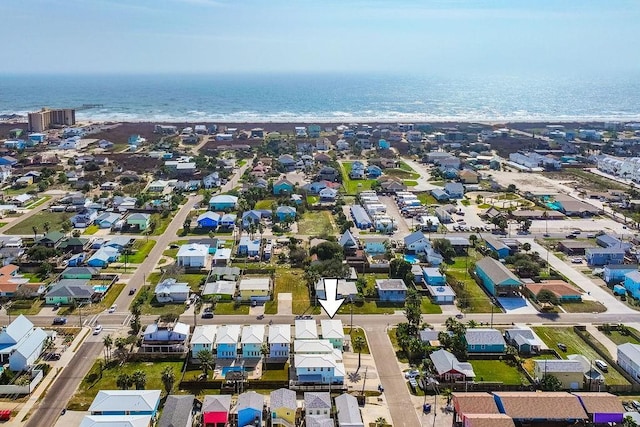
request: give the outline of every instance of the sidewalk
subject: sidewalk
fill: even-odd
[[[45,378],[38,385],[36,389],[22,407],[18,413],[7,425],[10,426],[19,426],[23,424],[23,420],[25,417],[32,409],[49,386],[63,369],[68,366],[80,345],[91,332],[91,328],[84,327],[71,344],[61,355],[60,360],[53,362],[49,362],[51,366],[51,370]]]
[[[598,330],[596,326],[592,324],[588,324],[586,327],[587,331],[606,348],[612,358],[615,360],[617,359],[617,345],[608,337],[602,332]]]

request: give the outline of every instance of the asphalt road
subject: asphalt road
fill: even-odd
[[[103,346],[102,342],[84,342],[69,364],[54,381],[51,385],[44,398],[38,405],[35,413],[32,413],[24,427],[47,427],[54,426],[58,418],[84,377],[96,360],[102,351]]]

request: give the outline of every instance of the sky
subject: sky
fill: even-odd
[[[615,76],[640,71],[639,33],[640,2],[632,0],[226,0],[1,0],[0,4],[2,52],[0,74],[44,73],[197,73],[336,72],[340,73],[389,72],[442,74],[461,73],[494,74],[549,74],[568,75],[590,73]]]

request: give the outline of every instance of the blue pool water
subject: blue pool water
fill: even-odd
[[[409,254],[408,255],[404,255],[404,260],[410,263],[411,264],[418,264],[419,262],[419,257]]]
[[[559,202],[554,201],[552,202],[546,202],[545,204],[551,209],[555,211],[557,211],[561,210],[561,206]]]
[[[97,286],[93,286],[94,291],[100,293],[104,293],[108,290],[108,286],[102,285],[95,285]]]
[[[223,367],[221,370],[222,376],[224,377],[229,372],[240,372],[244,369],[242,367],[238,366],[234,366],[230,367]]]

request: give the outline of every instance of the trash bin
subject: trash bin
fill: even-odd
[[[423,404],[423,413],[428,414],[431,412],[431,404]]]

